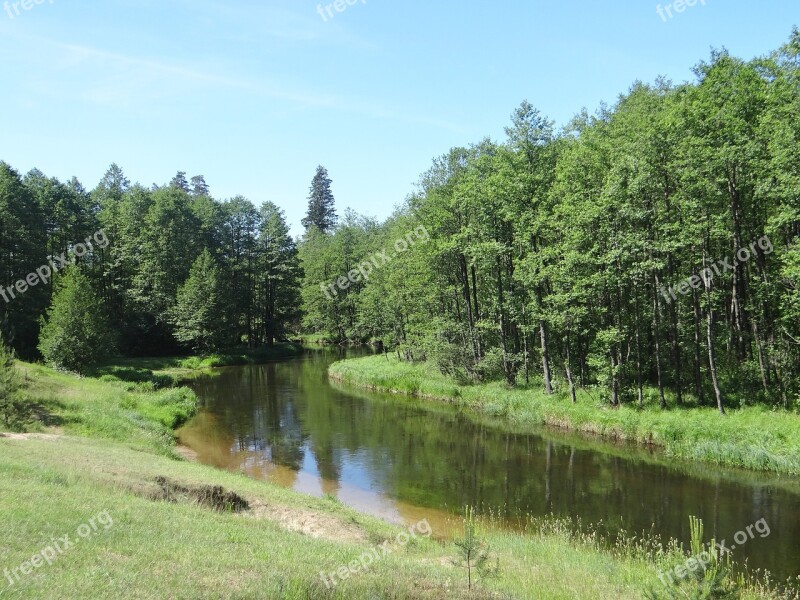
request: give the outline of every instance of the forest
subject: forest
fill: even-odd
[[[300,272],[297,249],[281,210],[269,201],[258,208],[241,196],[223,202],[212,199],[202,175],[189,180],[180,172],[168,185],[147,187],[131,185],[120,168],[113,163],[97,187],[88,193],[77,179],[64,183],[35,170],[22,177],[6,163],[0,163],[0,232],[0,271],[4,282],[14,285],[47,264],[59,266],[51,257],[66,257],[67,269],[52,268],[52,285],[38,285],[2,303],[2,334],[21,357],[35,358],[41,355],[56,366],[77,371],[115,353],[125,356],[161,355],[183,351],[203,352],[241,345],[253,348],[286,338],[288,328],[298,317]],[[105,243],[95,243],[89,252],[75,250],[91,235]]]
[[[335,341],[376,339],[408,361],[432,361],[441,371],[464,383],[504,379],[509,385],[540,383],[545,393],[569,392],[574,402],[576,387],[597,386],[609,404],[655,400],[662,406],[695,403],[718,408],[754,403],[791,408],[797,401],[800,333],[800,118],[800,34],[795,30],[788,43],[767,57],[746,61],[719,50],[695,68],[696,81],[677,85],[661,79],[651,86],[637,81],[612,107],[602,106],[594,115],[584,111],[561,131],[527,101],[514,111],[503,142],[485,139],[467,148],[454,148],[434,162],[404,206],[383,225],[349,213],[332,232],[323,227],[308,231],[299,250],[305,271],[303,327]],[[419,245],[331,300],[323,296],[315,284],[351,270],[371,251],[390,247],[420,223],[430,232],[431,242]]]
[[[78,371],[108,355],[138,356],[269,345],[297,337],[330,343],[372,343],[411,362],[427,361],[462,384],[501,380],[510,385],[539,385],[549,395],[594,386],[613,407],[622,403],[699,404],[724,409],[754,403],[793,409],[800,391],[800,32],[796,29],[787,43],[771,55],[747,61],[720,50],[696,66],[693,83],[637,82],[611,106],[583,112],[561,129],[526,100],[514,110],[501,142],[487,138],[437,157],[416,188],[385,222],[349,211],[337,216],[332,179],[322,166],[313,177],[303,235],[294,239],[282,211],[272,201],[257,207],[244,197],[214,200],[202,175],[188,180],[183,171],[163,186],[131,184],[115,163],[91,192],[75,179],[64,183],[35,169],[24,176],[0,162],[0,285],[7,290],[59,256],[69,256],[70,267],[52,272],[53,284],[32,286],[23,295],[0,302],[0,331],[19,355]],[[391,250],[393,260],[351,277],[371,256]],[[76,247],[98,231],[109,243],[78,254]],[[430,236],[424,243],[398,244],[422,227]],[[335,294],[326,294],[323,287],[344,277]]]

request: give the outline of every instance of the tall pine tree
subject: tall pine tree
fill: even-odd
[[[335,210],[335,202],[331,187],[332,180],[329,178],[327,170],[322,166],[318,166],[316,174],[312,181],[310,190],[308,210],[307,215],[302,221],[303,226],[308,230],[312,227],[316,227],[321,233],[328,233],[336,225],[337,217]]]

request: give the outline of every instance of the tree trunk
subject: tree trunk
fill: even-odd
[[[660,405],[661,409],[666,409],[667,405],[665,397],[660,356],[660,303],[658,295],[659,285],[658,275],[654,271],[653,276],[654,287],[653,285],[653,322],[657,381],[659,391]]]
[[[753,318],[751,322],[754,340],[756,346],[759,365],[763,389],[765,394],[769,394],[769,376],[763,348],[761,341],[756,318]]]
[[[702,336],[701,329],[702,315],[700,305],[698,289],[692,287],[693,297],[694,327],[694,375],[695,393],[699,405],[704,405],[704,392],[702,383],[701,364],[701,352]]]
[[[523,342],[524,360],[524,367],[525,385],[528,386],[530,382],[529,377],[530,370],[529,363],[528,334],[529,334],[528,327],[528,323],[526,315],[525,300],[522,301],[522,318],[523,322],[522,329]]]
[[[567,333],[565,342],[566,352],[565,369],[567,378],[569,385],[570,393],[573,404],[577,403],[575,386],[572,374],[571,365],[571,359],[570,336],[568,331]]]
[[[714,314],[711,297],[712,283],[713,276],[708,274],[705,284],[707,303],[707,340],[709,356],[709,365],[718,408],[721,414],[725,414],[723,399],[722,393],[719,384],[717,372],[715,347],[714,342]],[[704,270],[706,267],[706,257],[704,252],[703,262]]]
[[[641,314],[639,297],[636,290],[634,290],[635,298],[635,331],[636,353],[637,385],[637,396],[639,408],[642,408],[644,404],[643,397],[643,384],[642,369],[641,346],[640,334],[641,324]]]
[[[679,406],[683,404],[682,393],[682,384],[681,380],[682,374],[681,354],[680,350],[678,330],[678,320],[676,307],[674,302],[669,304],[669,310],[671,334],[672,357],[674,372],[674,381],[676,396],[676,401]],[[669,281],[675,281],[675,276],[674,259],[671,252],[668,256],[668,269]]]
[[[619,406],[619,383],[617,373],[616,351],[613,345],[610,351],[611,379],[611,405],[615,407]]]
[[[503,365],[505,378],[508,385],[515,386],[515,376],[513,366],[509,360],[508,355],[508,351],[507,334],[506,330],[507,326],[505,315],[503,283],[501,265],[501,259],[498,257],[496,262],[497,266],[497,297],[499,312],[501,343],[503,358]]]
[[[553,392],[552,387],[547,338],[546,325],[544,321],[540,319],[539,324],[541,343],[542,354],[543,372],[545,387],[545,391],[547,395],[552,395]]]

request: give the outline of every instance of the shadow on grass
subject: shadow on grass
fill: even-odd
[[[77,416],[66,416],[56,413],[68,411],[68,407],[65,403],[52,397],[51,399],[32,402],[27,405],[32,419],[46,427],[58,427],[74,423],[79,423],[83,420]]]
[[[102,380],[100,381],[115,382],[122,382],[138,384],[152,384],[154,390],[177,386],[177,381],[173,376],[162,374],[156,374],[148,368],[131,366],[108,365],[94,368],[88,376]]]

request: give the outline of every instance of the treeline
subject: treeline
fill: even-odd
[[[202,175],[189,180],[180,172],[168,185],[147,187],[131,184],[118,166],[112,165],[96,188],[89,192],[74,178],[66,184],[35,170],[22,177],[7,164],[0,162],[0,283],[7,291],[8,300],[0,300],[0,330],[4,339],[23,357],[38,358],[39,350],[57,357],[56,364],[77,370],[100,354],[159,355],[185,350],[204,351],[243,345],[253,348],[281,339],[299,323],[299,283],[301,275],[297,250],[281,210],[269,201],[258,208],[241,196],[221,202],[212,198]],[[57,257],[64,256],[70,265],[64,270],[52,269],[51,281],[39,282],[34,286],[16,285],[45,265],[59,264]],[[88,253],[80,244],[96,233]]]
[[[574,393],[577,386],[600,385],[610,404],[645,401],[710,404],[720,408],[750,401],[790,406],[797,399],[800,365],[800,33],[795,30],[788,44],[768,57],[745,61],[719,51],[696,67],[697,81],[677,86],[661,79],[653,85],[637,83],[612,107],[603,107],[594,115],[582,112],[561,132],[526,101],[514,113],[503,143],[486,140],[467,148],[455,148],[435,162],[406,206],[383,225],[351,214],[329,231],[311,226],[300,248],[306,275],[304,289],[305,327],[335,340],[377,338],[409,360],[433,360],[442,371],[465,381],[503,379],[511,385],[539,380],[546,392]],[[369,253],[385,248],[422,223],[432,238],[332,298],[325,297],[318,286],[354,269]]]

